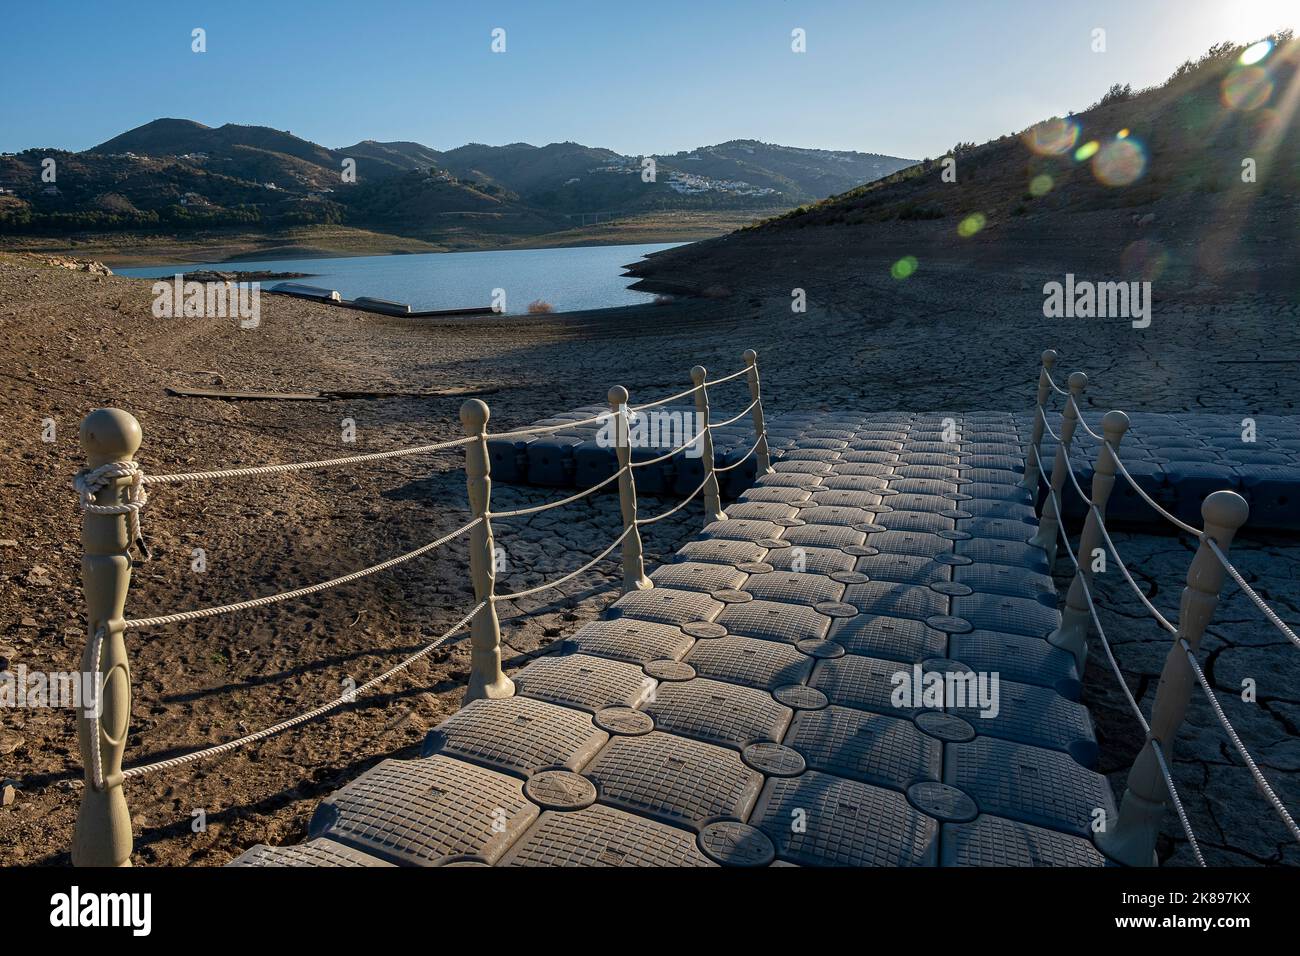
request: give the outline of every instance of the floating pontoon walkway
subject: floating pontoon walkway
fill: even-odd
[[[1107,780],[1093,770],[1098,752],[1074,657],[1045,640],[1061,619],[1045,552],[1028,543],[1037,526],[1031,493],[1024,483],[1021,425],[1011,414],[953,415],[957,441],[935,415],[828,414],[806,417],[774,466],[668,564],[653,571],[654,588],[624,595],[603,620],[583,626],[560,649],[517,672],[514,698],[474,701],[430,733],[422,759],[386,760],[322,802],[300,847],[253,847],[237,865],[881,865],[886,866],[1103,865],[1092,838],[1093,821],[1115,812]],[[928,675],[971,675],[948,683],[969,688],[997,677],[996,707],[899,697],[896,683],[928,685]]]

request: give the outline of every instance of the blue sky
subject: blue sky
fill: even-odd
[[[363,139],[414,140],[441,149],[472,143],[577,141],[629,153],[670,152],[737,138],[752,138],[789,145],[863,150],[916,158],[939,155],[957,141],[981,141],[1092,103],[1115,81],[1150,86],[1220,39],[1248,40],[1300,20],[1298,0],[929,0],[923,3],[864,0],[580,0],[507,3],[386,0],[355,2],[60,0],[6,5],[0,51],[0,151],[46,146],[81,150],[159,116],[191,118],[212,126],[228,122],[273,126],[335,148]],[[491,30],[506,29],[506,53],[491,53]],[[191,30],[207,31],[207,53],[191,52]],[[806,30],[807,53],[791,52],[792,29]],[[1106,29],[1107,52],[1092,52],[1092,30]]]

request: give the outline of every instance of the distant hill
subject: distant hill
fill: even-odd
[[[1220,43],[1197,60],[1184,63],[1164,84],[1140,91],[1117,84],[1089,108],[980,144],[956,143],[947,155],[919,163],[723,237],[658,254],[633,270],[645,279],[705,285],[749,265],[775,283],[784,266],[847,273],[861,268],[864,248],[927,250],[933,255],[975,261],[979,256],[1028,259],[1066,253],[1077,263],[1105,258],[1109,269],[1132,270],[1138,258],[1170,279],[1196,277],[1212,271],[1239,239],[1267,246],[1271,237],[1292,248],[1300,212],[1300,42],[1286,32],[1271,38],[1272,49]]]
[[[417,143],[366,140],[335,150],[270,127],[230,124],[214,128],[186,119],[160,118],[128,131],[80,153],[43,149],[0,157],[0,232],[64,233],[77,230],[200,229],[250,224],[268,228],[315,223],[340,223],[433,241],[470,223],[510,239],[570,228],[592,213],[601,220],[665,211],[752,210],[762,213],[780,211],[905,167],[913,161],[871,154],[798,149],[743,140],[654,158],[654,177],[642,177],[644,159],[578,143],[469,145],[442,152]],[[58,175],[54,185],[41,180],[41,163],[48,158],[56,159]],[[348,168],[355,168],[355,180],[343,178]]]

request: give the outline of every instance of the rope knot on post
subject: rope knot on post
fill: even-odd
[[[144,474],[137,463],[130,461],[114,461],[92,468],[81,469],[74,476],[72,485],[79,495],[81,509],[85,514],[114,515],[123,514],[127,516],[129,537],[139,548],[143,557],[148,560],[151,555],[140,526],[140,512],[148,502],[148,495],[144,486]],[[126,500],[119,504],[95,504],[95,496],[122,478],[130,479]]]

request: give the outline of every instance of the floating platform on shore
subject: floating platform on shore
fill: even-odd
[[[409,304],[365,296],[350,300],[344,299],[338,291],[294,282],[284,282],[271,288],[269,292],[334,304],[343,307],[372,313],[414,318],[427,318],[492,314],[496,311],[490,307],[474,307],[438,310],[413,310]]]

